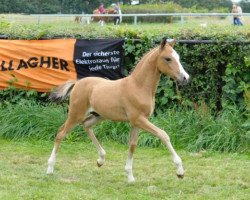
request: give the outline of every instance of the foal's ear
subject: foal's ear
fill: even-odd
[[[166,41],[168,42],[167,43],[172,47],[174,47],[174,46],[176,42],[176,40],[174,39],[170,39]]]
[[[167,42],[167,41],[166,37],[163,37],[161,43],[161,51],[163,49]]]

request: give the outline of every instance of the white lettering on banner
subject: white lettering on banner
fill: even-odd
[[[90,71],[95,72],[102,70],[115,70],[119,68],[121,59],[120,56],[120,51],[115,50],[113,51],[97,51],[93,53],[83,51],[82,54],[82,59],[79,58],[75,60],[75,64],[89,65],[87,66]]]
[[[109,63],[110,62],[109,59],[96,59],[92,60],[86,59],[77,59],[75,60],[76,64],[94,64]]]
[[[89,65],[89,70],[92,71],[98,71],[104,69],[110,70],[110,69],[114,70],[120,67],[118,66],[120,65],[111,65],[113,66],[105,65],[97,65],[93,67],[90,67]]]
[[[82,57],[91,57],[92,53],[86,52],[82,52]]]
[[[103,56],[101,57],[108,56],[118,55],[121,53],[118,51],[114,51],[116,50],[110,52],[98,51],[93,53],[94,56]]]
[[[110,66],[104,65],[103,64],[103,68],[106,69],[111,69],[115,70],[115,69],[119,68],[119,65]]]
[[[115,57],[111,57],[111,62],[115,62],[113,63],[117,62],[120,62],[120,58]]]
[[[102,66],[97,65],[94,67],[90,67],[89,65],[89,70],[92,71],[97,71],[102,70]]]

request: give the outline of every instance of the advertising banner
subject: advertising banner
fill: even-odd
[[[18,88],[34,89],[40,92],[46,92],[51,90],[52,88],[72,79],[79,79],[91,76],[96,76],[115,80],[123,77],[124,50],[123,49],[124,40],[120,39],[110,40],[112,39],[81,40],[71,39],[53,39],[51,40],[0,40],[0,89],[3,89],[13,85]]]

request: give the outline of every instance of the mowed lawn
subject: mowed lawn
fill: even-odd
[[[68,141],[63,142],[62,147],[58,155],[54,175],[46,175],[47,162],[54,142],[38,141],[8,141],[4,139],[0,139],[0,200],[31,199],[47,199],[64,200],[84,199],[88,200],[93,199],[128,200],[138,199],[142,200],[147,199],[151,200],[168,199],[199,199],[203,200],[208,199],[226,199],[245,200],[250,199],[250,156],[245,154],[231,153],[232,154],[205,152],[193,153],[179,150],[179,155],[183,158],[183,163],[186,173],[184,179],[178,179],[175,174],[175,167],[171,161],[169,153],[164,148],[152,148],[138,147],[134,159],[134,175],[137,181],[133,184],[128,184],[124,169],[127,153],[127,147],[113,142],[101,142],[107,153],[106,162],[103,167],[99,168],[96,165],[97,154],[94,145],[87,141],[73,143]]]

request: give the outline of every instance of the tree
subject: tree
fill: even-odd
[[[94,9],[95,9],[99,6],[100,2],[104,3],[105,7],[109,7],[111,4],[121,0],[61,0],[0,0],[0,13],[18,13],[35,14],[52,13],[56,14],[57,13],[77,13],[79,14],[83,12],[88,13],[92,13]],[[182,7],[189,8],[194,6],[198,8],[205,8],[211,10],[222,7],[231,9],[232,4],[231,0],[187,0],[140,0],[140,4],[155,3],[163,3],[171,1],[182,6]],[[240,4],[244,12],[250,12],[250,4],[249,0],[241,0]],[[123,4],[131,4],[131,0],[123,0]]]
[[[248,0],[242,0],[239,4],[241,7],[243,11],[243,12],[248,13],[250,13],[250,1]]]
[[[182,7],[189,8],[193,7],[194,6],[198,8],[205,8],[209,10],[210,10],[222,7],[231,8],[232,4],[232,1],[230,0],[194,0],[144,0],[139,2],[141,3],[139,4],[156,3],[160,3],[173,2],[182,6]]]
[[[198,8],[208,8],[206,9],[210,10],[218,8],[223,7],[231,8],[232,4],[232,1],[230,0],[208,0],[210,1],[204,0],[188,0],[190,1],[182,0],[174,0],[172,1],[182,6],[183,7],[189,8],[195,6]]]
[[[39,6],[40,9],[39,10],[40,13],[48,14],[59,13],[61,8],[60,9],[60,4],[59,0],[43,0],[38,2],[40,3]]]

